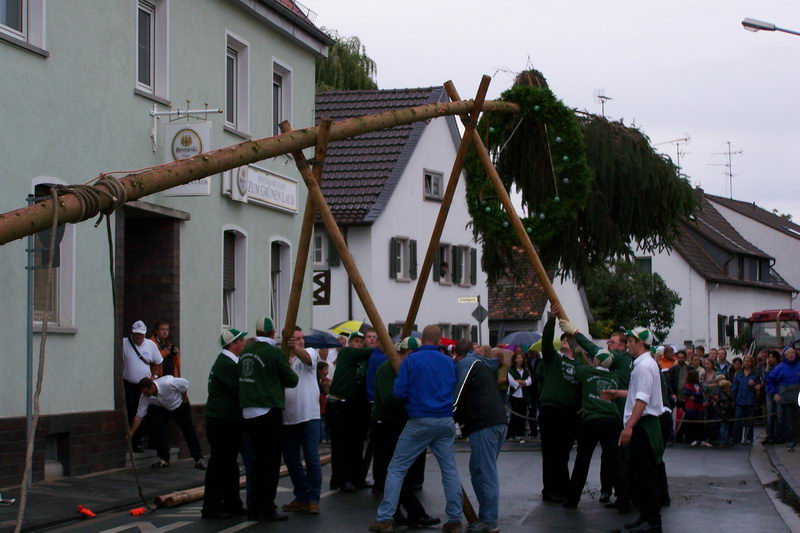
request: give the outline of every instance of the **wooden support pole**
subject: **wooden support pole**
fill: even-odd
[[[535,273],[551,304],[561,304],[547,273],[512,203],[509,195],[478,132],[473,130],[472,135],[474,145],[483,166],[496,192],[508,215],[516,234],[526,253],[533,267]],[[459,94],[452,83],[445,86],[451,100],[460,101]],[[563,309],[558,318],[567,319],[566,313]]]
[[[372,299],[350,251],[316,180],[301,150],[291,153],[308,189],[308,193],[320,215],[329,236],[337,251],[372,325],[378,334],[378,338],[395,371],[399,371],[400,361],[399,356],[395,350],[387,329]],[[287,122],[283,122],[289,127]]]
[[[310,195],[307,195],[300,237],[297,247],[297,251],[285,323],[282,335],[282,349],[288,356],[288,340],[294,333],[307,264],[316,211]],[[326,152],[332,119],[326,118],[321,120],[315,150],[313,176],[317,183],[321,182],[322,167]],[[292,130],[287,121],[280,124],[282,133],[287,133]]]
[[[128,201],[132,201],[167,189],[238,167],[304,149],[315,145],[318,135],[318,127],[310,127],[271,137],[244,141],[239,144],[199,154],[194,157],[137,171],[118,180],[126,189]],[[371,132],[446,115],[459,115],[467,113],[473,108],[472,101],[434,103],[335,122],[331,127],[330,142]],[[0,214],[0,245],[49,228],[52,221],[52,200],[46,200],[27,207]],[[59,196],[59,223],[73,223],[79,221],[81,208],[78,200],[73,194]],[[485,101],[483,111],[520,112],[516,104],[499,101]],[[112,204],[112,200],[103,194],[98,201],[100,209],[108,209]]]
[[[438,215],[423,263],[417,279],[417,284],[403,328],[402,337],[410,335],[415,320],[417,316],[435,257],[438,252],[439,244],[442,233],[464,164],[468,152],[472,144],[472,135],[491,80],[490,76],[484,75],[481,80],[474,102],[474,106],[464,122],[465,126],[465,131],[460,142],[442,201]],[[444,86],[452,85],[452,81],[447,81]]]

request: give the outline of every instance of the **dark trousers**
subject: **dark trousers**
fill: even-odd
[[[666,473],[665,462],[662,458],[662,462],[658,465],[659,469],[659,478],[661,489],[661,505],[669,505],[671,501],[670,499],[667,474]],[[670,435],[672,435],[672,413],[666,412],[659,417],[660,421],[662,436],[664,443],[668,442]]]
[[[397,423],[373,421],[370,439],[373,444],[373,461],[372,465],[374,488],[383,490],[389,464],[392,458],[397,443],[406,423]],[[404,479],[400,494],[399,503],[405,510],[409,518],[413,520],[426,516],[426,511],[414,493],[414,481],[421,477],[420,470],[424,470],[426,452],[421,452],[408,471]]]
[[[576,504],[580,501],[581,494],[585,485],[594,450],[598,442],[602,449],[602,457],[607,463],[607,471],[611,477],[611,485],[617,494],[617,498],[621,504],[626,505],[629,500],[628,485],[626,480],[618,447],[618,439],[623,426],[618,418],[609,417],[584,420],[581,424],[578,435],[578,447],[569,487],[568,502]]]
[[[164,461],[169,462],[168,424],[170,420],[175,420],[185,439],[191,455],[195,461],[203,457],[191,415],[191,408],[188,401],[183,401],[179,407],[171,411],[159,406],[150,405],[147,416],[153,421],[151,440],[155,440],[155,445],[158,457]]]
[[[208,512],[223,510],[236,512],[242,508],[242,503],[239,493],[239,468],[237,460],[241,443],[242,424],[239,420],[233,421],[214,418],[206,418],[206,431],[211,450],[205,478],[205,488],[203,506],[203,511]]]
[[[329,398],[327,406],[327,415],[330,428],[331,444],[331,463],[332,469],[331,488],[337,488],[348,482],[360,487],[364,484],[363,465],[363,456],[365,436],[363,432],[363,423],[360,418],[363,414],[361,409],[351,402],[336,401]]]
[[[132,424],[134,416],[136,415],[138,407],[138,403],[142,393],[139,391],[138,384],[134,384],[123,380],[124,385],[126,406],[129,424]],[[145,418],[137,431],[133,434],[131,439],[133,448],[138,448],[141,444],[141,438],[145,431],[145,422],[148,418]]]
[[[640,512],[640,517],[651,524],[660,525],[661,521],[660,509],[662,502],[662,488],[659,479],[659,467],[653,454],[647,434],[640,424],[634,426],[629,446],[630,460],[630,491],[636,495],[635,502]]]
[[[534,388],[530,393],[530,402],[528,410],[528,415],[530,418],[527,422],[532,436],[536,437],[539,433],[539,425],[537,420],[539,411],[538,392]]]
[[[522,417],[515,415],[514,412],[521,414],[519,415],[527,416],[528,402],[525,398],[520,398],[510,397],[509,401],[512,411],[509,424],[507,438],[525,437],[525,431],[526,419]]]
[[[539,422],[541,433],[542,461],[543,469],[543,497],[554,496],[567,497],[569,485],[569,454],[575,439],[578,422],[577,414],[571,409],[561,409],[543,405],[540,410]]]
[[[246,419],[244,423],[245,429],[251,441],[255,455],[252,467],[252,475],[249,500],[251,506],[248,510],[249,517],[256,517],[260,514],[269,513],[274,509],[274,502],[277,490],[282,452],[282,410],[272,407],[268,413],[251,419]]]

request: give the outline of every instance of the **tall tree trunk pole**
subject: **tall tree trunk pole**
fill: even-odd
[[[543,265],[512,203],[509,195],[478,132],[473,130],[472,135],[474,145],[483,166],[496,192],[508,215],[519,241],[522,245],[533,267],[535,273],[551,304],[560,304],[558,297]],[[452,101],[461,101],[455,86],[451,83],[444,85]],[[558,318],[567,319],[566,313],[563,308]]]
[[[129,202],[195,180],[245,165],[314,146],[318,136],[318,127],[310,127],[272,137],[245,141],[239,144],[200,154],[191,158],[130,173],[119,180],[126,190]],[[446,115],[459,115],[468,113],[474,107],[471,101],[463,102],[436,103],[354,118],[334,123],[331,128],[330,138],[331,142],[371,132]],[[49,227],[52,221],[52,208],[51,199],[0,215],[0,245],[43,230]],[[73,194],[59,196],[59,222],[79,222],[80,214],[80,203]],[[485,101],[483,111],[519,112],[519,107],[511,103],[499,101]],[[112,200],[104,194],[99,199],[99,209],[108,209],[112,204]]]
[[[305,274],[315,216],[315,209],[310,195],[308,195],[305,203],[304,214],[300,237],[297,247],[297,251],[284,329],[282,335],[282,349],[288,356],[288,340],[294,333]],[[332,122],[330,118],[325,118],[320,121],[319,132],[315,149],[313,175],[316,182],[320,184],[322,173],[323,163],[325,156]],[[280,124],[282,133],[292,131],[287,121]]]
[[[296,150],[292,155],[308,189],[308,193],[319,212],[328,234],[337,250],[344,266],[371,322],[377,333],[379,340],[395,371],[399,371],[400,361],[399,356],[395,350],[387,329],[372,299],[350,251],[319,186],[301,150]],[[288,122],[284,122],[288,127]]]
[[[435,257],[438,252],[440,240],[448,215],[467,154],[472,144],[472,134],[475,130],[477,120],[484,101],[491,79],[488,75],[483,75],[474,101],[474,105],[468,117],[464,119],[465,130],[459,145],[438,215],[422,266],[417,280],[417,284],[402,332],[403,337],[410,335],[413,324],[417,316]],[[452,85],[452,81],[447,81],[444,86]]]

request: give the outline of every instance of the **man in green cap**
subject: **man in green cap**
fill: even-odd
[[[279,513],[274,506],[282,455],[282,412],[285,405],[284,389],[297,386],[298,377],[292,370],[284,353],[260,336],[244,349],[239,360],[239,399],[246,432],[250,440],[254,454],[248,506],[248,520],[286,520],[287,514]],[[266,333],[265,325],[259,323],[256,329]],[[293,339],[289,339],[289,347],[293,348]]]
[[[205,488],[202,512],[202,518],[227,518],[242,511],[242,503],[239,494],[239,469],[237,461],[241,441],[242,425],[241,411],[239,407],[239,377],[238,364],[239,356],[244,348],[244,341],[247,333],[234,329],[225,329],[219,340],[223,348],[213,365],[208,380],[208,397],[205,407],[206,431],[211,450],[205,481]]]
[[[364,443],[366,436],[362,434],[362,424],[360,418],[366,397],[365,379],[366,373],[366,364],[372,352],[372,347],[364,347],[364,334],[357,331],[350,334],[348,346],[339,351],[336,362],[336,369],[327,399],[327,416],[331,434],[331,458],[332,474],[330,484],[332,489],[339,488],[344,492],[354,492],[360,488],[367,488],[362,467]]]
[[[634,366],[628,390],[617,390],[611,389],[603,391],[602,398],[611,400],[624,397],[626,402],[623,420],[624,426],[619,438],[620,446],[629,446],[631,491],[637,495],[636,502],[641,514],[637,520],[624,526],[624,531],[641,532],[661,532],[661,520],[660,509],[662,501],[662,489],[659,480],[659,465],[662,461],[664,446],[659,419],[663,412],[663,406],[660,373],[658,365],[651,355],[650,348],[655,342],[655,337],[647,328],[638,327],[626,332],[628,351],[634,358]]]

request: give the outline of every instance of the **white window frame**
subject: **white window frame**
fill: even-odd
[[[441,336],[446,338],[450,338],[452,339],[451,333],[451,329],[452,325],[449,323],[441,323],[437,325],[440,327],[441,331]]]
[[[285,120],[293,122],[292,104],[293,100],[292,96],[293,82],[293,68],[288,64],[274,57],[272,59],[272,69],[270,99],[270,111],[272,119],[273,129],[273,134],[277,134],[281,132],[277,124]],[[279,103],[280,107],[280,114],[276,113],[275,104],[275,82],[274,80],[276,75],[281,76],[280,95]]]
[[[452,261],[452,244],[440,242],[438,251],[439,257],[439,265],[441,266],[443,255],[446,261],[448,268],[447,273],[444,277],[439,272],[439,283],[443,285],[452,285],[452,279],[453,266]],[[442,249],[446,251],[442,254]]]
[[[227,86],[227,61],[233,51],[236,60],[234,104],[234,122],[229,122],[227,116],[227,108],[225,114],[225,127],[232,129],[237,133],[248,134],[250,130],[249,115],[249,100],[250,46],[248,42],[231,31],[226,31],[225,70],[224,88],[226,107],[228,101]]]
[[[232,225],[224,225],[221,232],[220,277],[220,321],[222,327],[235,328],[242,330],[246,329],[247,317],[247,296],[248,292],[247,273],[248,250],[247,243],[247,234],[242,228]],[[229,312],[230,324],[225,324],[223,320],[224,292],[224,241],[226,231],[235,234],[234,263],[235,286],[232,298],[232,308]]]
[[[73,224],[66,224],[60,247],[60,267],[55,270],[56,284],[56,311],[55,316],[51,316],[48,321],[48,331],[55,333],[75,333],[75,289],[76,267],[76,235],[77,227]],[[33,194],[37,185],[49,183],[67,185],[68,182],[58,178],[47,176],[40,176],[32,180],[30,193]],[[34,318],[34,331],[40,331],[42,326],[42,320]]]
[[[457,341],[463,338],[466,339],[471,339],[471,331],[470,324],[458,323],[460,324],[451,324],[451,334],[450,338]],[[455,333],[456,329],[460,333]]]
[[[326,258],[326,242],[325,235],[321,233],[315,233],[312,238],[312,265],[319,267],[325,266]]]
[[[396,279],[399,281],[411,281],[410,270],[411,263],[410,258],[410,238],[402,236],[395,236],[397,254],[394,256],[395,265]]]
[[[45,38],[46,16],[46,0],[21,0],[21,26],[20,30],[0,23],[0,33],[5,37],[9,37],[14,40],[26,43],[42,50],[36,52],[42,53],[46,45]]]
[[[275,237],[269,241],[269,255],[268,264],[270,275],[268,306],[272,319],[275,324],[283,324],[288,308],[288,300],[290,292],[290,286],[292,274],[292,248],[291,243],[286,237]],[[282,254],[278,257],[279,269],[277,275],[273,269],[273,249],[275,245],[279,246],[279,253]],[[275,331],[282,331],[278,326]]]
[[[427,169],[423,169],[423,196],[425,200],[442,201],[444,193],[444,176],[442,172]],[[438,181],[438,195],[434,189],[434,185],[435,181]]]
[[[471,269],[470,246],[458,246],[460,257],[461,275],[459,283],[459,286],[463,287],[467,287],[471,286]]]
[[[169,87],[168,82],[169,67],[168,63],[169,53],[169,0],[137,0],[136,5],[136,13],[134,18],[136,42],[134,51],[135,57],[135,89],[147,94],[168,100]],[[138,34],[139,13],[142,9],[151,12],[151,24],[150,75],[150,85],[139,81],[139,49]]]

